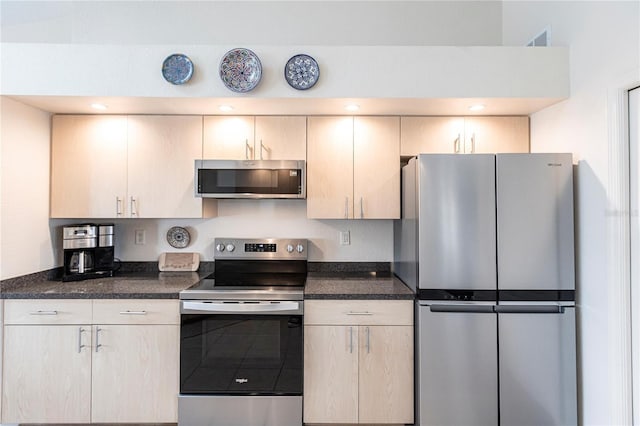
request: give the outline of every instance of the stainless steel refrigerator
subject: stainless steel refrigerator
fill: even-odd
[[[416,426],[544,426],[577,424],[574,254],[572,160],[571,154],[475,154],[471,155],[421,154],[402,169],[402,219],[395,223],[395,274],[416,291]]]

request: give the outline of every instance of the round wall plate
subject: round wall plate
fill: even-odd
[[[165,80],[175,85],[183,84],[190,80],[193,74],[194,68],[192,61],[186,55],[180,54],[172,54],[165,59],[162,66],[162,73]]]
[[[304,54],[298,54],[289,59],[285,66],[284,75],[287,82],[290,86],[298,90],[306,90],[314,86],[318,81],[320,73],[320,69],[315,59],[308,55]]]
[[[219,67],[220,78],[228,89],[241,93],[248,92],[254,89],[260,81],[262,76],[262,68],[261,63],[257,55],[249,49],[237,48],[229,51],[224,55]]]
[[[169,229],[167,233],[167,241],[169,245],[175,248],[183,248],[187,247],[190,241],[190,235],[186,228],[176,226]]]

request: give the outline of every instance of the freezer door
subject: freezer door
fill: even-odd
[[[575,308],[571,307],[560,308],[552,306],[522,306],[523,313],[518,313],[518,307],[510,306],[505,308],[509,313],[498,313],[500,400],[500,412],[501,424],[507,426],[550,426],[560,426],[577,425],[576,356],[575,325]]]
[[[426,306],[422,300],[417,306],[417,361],[416,426],[498,426],[497,332],[497,315],[492,312],[492,305],[438,305]]]
[[[498,243],[498,290],[574,290],[574,248],[572,154],[497,154],[496,159],[497,239]]]
[[[496,239],[495,192],[495,156],[487,154],[461,155],[422,154],[418,156],[418,185],[419,281],[419,288],[432,289],[496,290]]]

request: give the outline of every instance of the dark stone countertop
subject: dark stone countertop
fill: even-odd
[[[0,299],[160,299],[178,299],[180,291],[192,286],[210,272],[132,272],[120,274],[113,277],[91,279],[82,281],[64,282],[57,280],[49,280],[46,272],[43,272],[3,281],[0,291]]]
[[[397,278],[388,274],[364,273],[309,273],[304,293],[305,300],[318,299],[341,299],[366,300],[377,299],[400,300],[412,300],[416,297],[413,291]]]

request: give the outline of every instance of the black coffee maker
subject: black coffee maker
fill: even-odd
[[[63,240],[64,264],[63,281],[76,281],[100,277],[108,277],[113,276],[114,268],[114,224],[77,224],[63,227]]]

